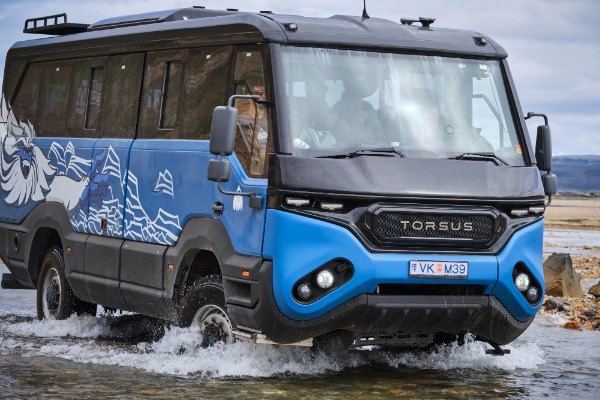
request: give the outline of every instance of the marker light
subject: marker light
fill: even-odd
[[[526,295],[527,299],[532,303],[536,303],[539,298],[539,290],[534,286],[532,286],[527,290]]]
[[[510,211],[511,215],[516,216],[518,217],[527,215],[529,212],[529,210],[527,209],[514,209]]]
[[[520,273],[516,276],[515,281],[515,285],[519,291],[523,292],[527,290],[529,288],[530,284],[530,279],[528,275],[524,273]]]
[[[317,274],[316,281],[318,286],[323,289],[328,289],[333,286],[334,281],[334,277],[332,273],[328,270],[322,270]]]
[[[309,199],[295,198],[289,197],[285,199],[286,204],[288,205],[295,206],[297,207],[310,205],[311,201]]]
[[[298,293],[298,297],[299,297],[304,300],[306,300],[311,296],[312,292],[310,288],[307,284],[302,284],[302,285],[298,287],[297,291]]]
[[[320,208],[324,210],[331,211],[337,211],[343,209],[343,203],[333,202],[321,202],[320,204]]]
[[[545,207],[541,207],[541,206],[539,207],[529,207],[529,212],[535,214],[539,214],[544,213],[545,209]]]

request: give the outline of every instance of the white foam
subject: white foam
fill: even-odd
[[[377,362],[394,368],[405,367],[424,369],[449,370],[454,369],[475,369],[479,370],[489,368],[507,370],[514,370],[518,368],[529,369],[534,369],[544,362],[543,352],[537,344],[532,342],[519,343],[502,347],[511,351],[509,355],[499,356],[486,355],[485,351],[491,347],[485,343],[472,341],[460,346],[456,344],[437,346],[434,351],[429,353],[418,351],[399,353],[375,352],[371,353],[370,358]]]
[[[62,321],[53,320],[53,319],[39,321],[35,320],[26,322],[14,323],[10,323],[6,322],[0,323],[0,331],[11,333],[18,336],[30,336],[50,338],[61,337],[88,338],[96,338],[101,335],[105,335],[109,334],[109,330],[103,322],[103,319],[90,316],[78,316],[74,315],[66,320]]]
[[[543,352],[535,342],[520,341],[505,348],[511,349],[511,354],[501,357],[486,355],[485,351],[489,346],[480,342],[469,342],[462,346],[454,345],[440,346],[430,353],[421,351],[391,352],[376,348],[349,351],[337,349],[311,354],[308,348],[259,345],[241,342],[226,346],[220,344],[210,348],[201,348],[198,332],[191,329],[169,328],[161,339],[155,342],[129,343],[117,343],[94,340],[101,336],[119,336],[109,328],[106,319],[87,316],[74,316],[65,321],[0,322],[0,354],[18,353],[24,356],[46,355],[71,360],[75,362],[130,367],[148,372],[168,375],[198,377],[204,379],[216,379],[228,377],[271,377],[285,374],[304,375],[314,375],[355,368],[366,365],[382,365],[394,368],[412,368],[446,370],[451,369],[476,369],[489,368],[512,370],[519,368],[534,369],[544,361]],[[12,338],[5,334],[18,336]]]

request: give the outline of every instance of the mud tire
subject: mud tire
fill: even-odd
[[[236,327],[231,321],[227,312],[227,308],[221,276],[212,275],[201,279],[194,283],[187,291],[181,303],[178,315],[178,323],[182,327],[198,326],[202,337],[202,347],[209,347],[219,342],[227,344],[234,342],[233,331]]]
[[[65,277],[64,256],[61,248],[57,246],[53,246],[45,253],[37,283],[37,315],[39,320],[48,319],[64,320],[76,312],[79,315],[85,314],[96,315],[97,305],[79,300],[74,294]]]

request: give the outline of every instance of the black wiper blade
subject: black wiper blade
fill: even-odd
[[[404,157],[404,155],[398,148],[394,147],[387,147],[383,148],[361,149],[346,153],[336,154],[315,157],[318,158],[332,158],[337,159],[348,158],[352,158],[365,155],[372,156],[395,156]]]
[[[456,160],[464,160],[483,161],[487,161],[494,162],[496,165],[501,166],[499,165],[510,166],[506,161],[499,157],[495,153],[489,152],[482,152],[478,153],[464,153],[460,155],[454,157],[450,157],[447,159]]]

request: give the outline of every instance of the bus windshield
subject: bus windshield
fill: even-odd
[[[481,60],[322,48],[283,46],[282,53],[285,88],[289,109],[289,132],[294,155],[305,157],[334,157],[392,149],[401,156],[423,158],[470,158],[479,157],[496,160],[498,165],[525,166],[522,149],[511,114],[499,60]]]

